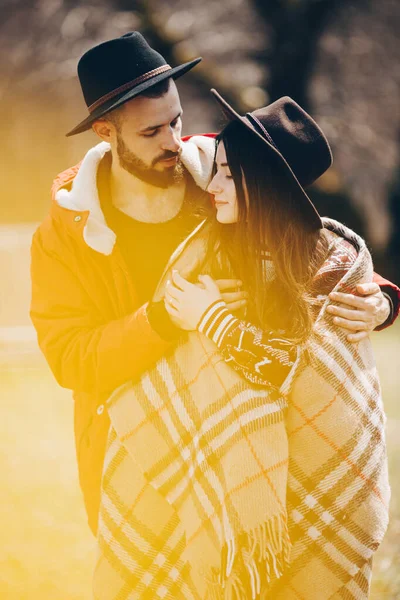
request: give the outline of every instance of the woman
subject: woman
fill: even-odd
[[[376,372],[368,340],[355,347],[334,329],[326,312],[328,292],[353,290],[358,282],[372,278],[372,264],[363,240],[339,224],[321,219],[304,190],[332,164],[329,145],[316,123],[292,99],[284,98],[242,118],[214,91],[231,122],[218,137],[216,171],[209,188],[215,199],[217,223],[202,223],[172,256],[154,300],[162,299],[173,322],[186,332],[170,355],[137,382],[119,389],[108,402],[112,425],[103,484],[103,507],[99,528],[103,555],[119,556],[119,575],[128,569],[125,579],[126,590],[135,590],[138,598],[192,598],[229,600],[251,598],[367,598],[371,558],[386,528],[388,492],[382,409]],[[228,312],[213,279],[228,268],[243,281],[250,297],[245,319]],[[136,554],[141,559],[129,566],[123,556]],[[99,576],[98,591],[107,578]]]
[[[213,93],[231,118],[231,122],[218,137],[215,174],[208,189],[214,195],[220,247],[249,292],[249,312],[244,322],[226,310],[217,287],[210,277],[200,277],[203,288],[188,282],[176,272],[167,287],[164,304],[173,321],[185,330],[197,329],[215,342],[226,361],[250,382],[287,389],[297,370],[296,388],[292,393],[287,417],[291,461],[288,503],[293,547],[291,568],[270,593],[276,598],[298,593],[307,598],[329,598],[335,594],[353,593],[354,597],[367,597],[371,557],[386,526],[388,494],[385,466],[385,451],[382,428],[375,429],[369,421],[373,411],[382,418],[379,394],[373,388],[378,385],[372,357],[362,363],[362,350],[355,351],[342,335],[331,338],[324,313],[327,295],[338,285],[348,291],[354,289],[358,277],[371,275],[369,256],[360,270],[355,268],[362,241],[337,224],[325,220],[325,227],[303,188],[326,170],[331,159],[328,143],[315,123],[290,99],[286,98],[242,118],[218,94]],[[287,340],[299,343],[310,340],[303,348],[302,365],[294,364],[293,351]],[[352,535],[360,545],[370,527],[374,529],[369,548],[357,551],[348,538]],[[356,453],[350,460],[350,451],[365,435],[372,444],[368,453]],[[371,378],[362,391],[340,393],[340,388],[357,384],[357,378]],[[332,470],[345,468],[346,460],[357,476],[332,478]],[[369,406],[351,432],[346,422],[363,410],[362,394]],[[329,436],[336,418],[341,418],[344,423]],[[339,505],[335,496],[339,493],[350,498]],[[315,438],[314,450],[327,456],[309,456]],[[336,359],[339,366],[338,374],[332,366]],[[321,488],[322,477],[331,480]],[[352,485],[360,487],[353,497]],[[376,489],[368,500],[370,487]],[[362,467],[370,460],[367,471]]]

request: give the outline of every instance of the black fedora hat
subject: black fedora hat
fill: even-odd
[[[80,133],[89,129],[94,121],[114,109],[151,87],[170,77],[177,79],[200,62],[200,57],[179,66],[172,68],[158,52],[151,48],[143,36],[138,32],[130,32],[120,37],[109,40],[90,49],[82,56],[78,64],[78,74],[85,101],[90,115],[65,135],[70,136]]]
[[[267,147],[279,158],[280,162],[300,192],[299,196],[302,200],[302,212],[309,227],[318,229],[323,227],[320,215],[304,189],[318,179],[332,165],[332,154],[328,141],[320,128],[307,112],[302,109],[294,100],[286,96],[279,99],[267,106],[241,116],[226,102],[216,90],[212,89],[212,93],[223,109],[228,118],[238,121],[265,143]]]

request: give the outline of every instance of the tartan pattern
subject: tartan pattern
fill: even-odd
[[[132,598],[147,598],[137,585],[145,579],[154,597],[165,571],[149,580],[149,554],[154,555],[165,541],[160,533],[151,539],[147,530],[139,541],[143,519],[150,521],[162,506],[177,517],[174,530],[183,532],[179,585],[185,583],[192,596],[204,599],[234,598],[234,590],[247,581],[239,598],[244,598],[281,574],[288,560],[290,545],[286,524],[287,448],[284,419],[285,401],[281,395],[262,388],[253,389],[222,360],[213,343],[200,334],[193,333],[169,355],[164,358],[135,385],[129,383],[116,391],[108,402],[112,426],[104,471],[99,528],[99,561],[95,576],[96,586],[104,592],[113,572],[127,570],[124,582],[131,586]],[[125,530],[137,541],[126,557],[127,547],[120,546]],[[129,509],[131,505],[136,513],[135,498],[139,498],[144,508],[141,522]],[[110,513],[121,527],[109,532]],[[141,477],[141,486],[132,491],[132,476]],[[128,500],[121,503],[121,486],[127,486]],[[117,548],[117,556],[110,562],[110,547]],[[99,598],[119,598],[117,591],[108,594]],[[165,585],[172,597],[178,597]],[[189,588],[192,577],[195,588]],[[250,504],[247,496],[255,498]]]
[[[390,495],[384,427],[385,419],[378,377],[371,345],[369,338],[357,344],[349,344],[343,332],[333,326],[332,317],[326,312],[327,298],[321,308],[314,327],[314,332],[306,347],[288,393],[287,429],[289,440],[288,511],[290,536],[293,543],[290,568],[267,596],[276,600],[368,599],[373,554],[381,542],[388,523],[388,507]],[[364,241],[335,222],[325,221],[332,230],[350,239],[358,249],[358,256],[352,267],[335,288],[336,292],[354,290],[357,283],[372,280],[372,263]]]
[[[99,518],[98,549],[98,558],[93,581],[93,596],[95,600],[108,600],[112,598],[120,600],[131,600],[139,598],[143,600],[155,600],[159,598],[167,600],[201,600],[191,579],[187,563],[182,557],[185,547],[185,535],[177,514],[148,483],[134,462],[130,460],[126,449],[121,443],[114,430],[110,428],[103,475],[101,505]],[[129,477],[125,478],[127,461],[129,465]],[[150,512],[146,509],[149,504],[155,509]]]
[[[289,408],[286,416],[290,454],[287,496],[290,535],[292,542],[291,563],[281,578],[270,577],[273,560],[267,561],[262,581],[255,561],[245,552],[233,553],[229,527],[238,526],[238,518],[251,519],[260,507],[258,490],[250,485],[264,469],[281,493],[275,504],[271,493],[268,498],[268,513],[280,519],[251,538],[254,550],[269,533],[269,547],[280,530],[282,538],[271,558],[286,552],[287,547],[282,507],[287,460],[282,416],[285,404],[280,396],[252,394],[250,405],[245,398],[250,389],[223,361],[210,340],[194,333],[169,356],[162,359],[137,385],[127,384],[114,393],[109,404],[112,425],[104,472],[99,533],[99,560],[95,576],[97,599],[198,598],[205,600],[264,598],[279,600],[364,599],[368,597],[372,557],[387,527],[389,492],[384,435],[384,417],[377,375],[369,340],[351,346],[341,332],[333,328],[324,300],[311,338],[303,349],[302,357],[286,388]],[[354,265],[334,289],[349,291],[357,283],[372,278],[372,262],[362,239],[334,222],[325,220],[325,226],[351,240],[360,251]],[[272,461],[252,470],[246,436],[264,434],[263,445],[276,454]],[[241,420],[240,436],[229,435],[204,469],[198,455],[224,431],[231,433]],[[220,431],[215,426],[215,416],[231,404],[234,397],[244,412],[231,412]],[[226,476],[238,470],[243,479],[223,496],[220,490]],[[261,420],[250,424],[248,431],[243,427],[244,417],[256,407],[265,411]],[[211,434],[208,438],[198,434],[208,421]],[[160,551],[168,558],[161,567],[156,559]],[[240,504],[233,499],[238,491],[243,490]],[[231,452],[231,458],[221,471],[220,465]],[[332,244],[339,244],[341,238],[332,234]],[[224,373],[222,389],[217,374]],[[183,257],[192,245],[186,243]],[[180,263],[174,256],[171,267]],[[236,567],[232,578],[232,557]]]

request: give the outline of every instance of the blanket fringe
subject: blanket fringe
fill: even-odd
[[[280,578],[289,564],[291,544],[288,533],[286,517],[279,515],[248,532],[240,534],[237,538],[227,541],[223,547],[221,557],[221,567],[219,571],[213,570],[212,576],[208,581],[208,599],[214,600],[258,600],[273,581]]]

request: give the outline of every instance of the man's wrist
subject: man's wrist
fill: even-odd
[[[177,339],[182,332],[178,327],[173,324],[166,309],[163,300],[158,302],[149,302],[146,308],[147,317],[151,327],[161,338],[167,341],[172,341]]]
[[[383,296],[387,299],[389,308],[389,311],[387,316],[385,320],[379,325],[374,329],[378,331],[388,326],[393,321],[394,315],[394,305],[392,299],[389,294],[384,291],[382,291]]]

